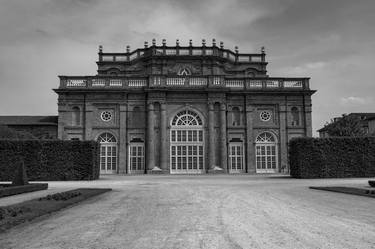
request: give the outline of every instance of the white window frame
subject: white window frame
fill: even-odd
[[[145,168],[145,148],[144,143],[131,143],[129,144],[128,155],[128,170],[129,174],[144,174]],[[134,147],[136,150],[136,155],[134,155],[132,154]],[[133,163],[134,161],[136,165],[136,169],[133,169]],[[139,149],[141,149],[141,155],[139,155]]]
[[[117,173],[118,165],[118,150],[117,141],[114,135],[110,133],[104,132],[106,133],[102,133],[98,138],[99,143],[100,141],[100,174],[113,174]],[[104,165],[104,170],[103,168]]]
[[[245,172],[244,161],[244,146],[243,142],[230,142],[229,145],[229,172],[232,173],[241,173]],[[240,154],[238,154],[238,149],[240,150]],[[238,167],[238,163],[240,163],[240,167]],[[240,161],[238,160],[239,158],[240,160]]]
[[[256,173],[276,173],[279,171],[278,156],[278,145],[277,141],[275,137],[272,133],[268,132],[262,132],[257,136],[255,148],[255,155]]]
[[[172,120],[171,125],[172,127],[170,131],[170,174],[200,174],[205,173],[205,155],[204,132],[202,120],[196,112],[189,110],[185,110],[176,114]],[[183,121],[179,122],[180,119],[185,117],[189,117]]]

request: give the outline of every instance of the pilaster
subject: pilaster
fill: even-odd
[[[85,100],[84,105],[85,105],[84,112],[84,140],[91,140],[95,139],[92,137],[92,128],[93,112],[93,108],[92,104]]]
[[[280,130],[279,135],[279,151],[280,159],[279,166],[280,172],[284,167],[286,171],[287,170],[288,160],[288,154],[287,133],[287,108],[286,103],[284,104],[280,104],[279,109]]]
[[[148,103],[147,110],[147,153],[146,157],[147,165],[146,163],[147,170],[152,170],[155,166],[155,160],[154,141],[154,104],[152,103]]]
[[[118,152],[119,158],[119,173],[123,174],[127,173],[127,154],[128,156],[127,149],[127,143],[126,145],[127,137],[127,104],[122,102],[119,106],[119,123],[120,127],[119,132],[119,154]]]
[[[226,115],[226,104],[224,103],[223,102],[220,106],[220,143],[221,163],[221,168],[225,171],[223,172],[228,172],[227,150],[227,128],[226,124],[227,120]]]
[[[208,121],[209,143],[208,160],[209,158],[208,169],[206,170],[213,169],[214,169],[215,165],[215,141],[214,118],[214,103],[210,102],[208,104]]]
[[[248,103],[250,101],[246,100],[246,152],[246,172],[249,173],[255,173],[256,171],[256,167],[255,148],[255,144],[253,132],[253,122],[254,107]]]
[[[162,102],[160,106],[161,115],[160,118],[160,140],[161,138],[160,145],[160,166],[163,171],[168,171],[167,156],[168,151],[167,148],[166,134],[167,130],[167,123],[166,108],[166,104]]]

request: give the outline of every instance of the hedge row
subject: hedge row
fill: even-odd
[[[11,181],[13,178],[19,163],[23,160],[25,164],[27,175],[29,180],[91,180],[99,178],[99,143],[92,141],[71,141],[49,140],[0,140],[0,181]]]
[[[290,141],[289,155],[290,171],[291,176],[297,178],[330,178],[353,177],[375,177],[375,137],[334,137],[332,138],[297,138]]]

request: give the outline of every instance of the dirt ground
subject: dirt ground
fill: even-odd
[[[250,248],[294,248],[298,249],[307,248],[375,248],[375,198],[370,198],[308,189],[308,186],[366,185],[367,179],[298,180],[279,176],[220,175],[182,176],[113,176],[90,182],[48,182],[54,191],[82,187],[112,187],[113,191],[85,201],[80,204],[14,228],[0,235],[0,248],[117,248],[153,248],[173,249],[186,248],[221,248],[225,249]],[[16,202],[9,198],[0,204]],[[18,197],[17,202],[28,197]]]

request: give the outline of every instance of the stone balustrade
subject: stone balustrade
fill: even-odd
[[[216,75],[214,76],[204,76],[200,77],[196,76],[173,76],[169,77],[165,76],[133,77],[110,76],[106,77],[102,76],[60,76],[60,89],[67,89],[90,88],[94,89],[115,88],[140,88],[144,87],[155,88],[161,87],[168,88],[228,88],[232,90],[304,90],[310,90],[309,85],[309,78],[273,78],[269,77],[265,78],[232,78]]]
[[[244,54],[232,51],[227,49],[223,49],[215,46],[216,47],[160,47],[154,46],[148,48],[138,49],[131,52],[123,53],[107,53],[99,52],[99,62],[130,62],[137,59],[148,56],[214,56],[223,58],[233,62],[242,63],[254,63],[265,62],[265,53],[255,54]]]

